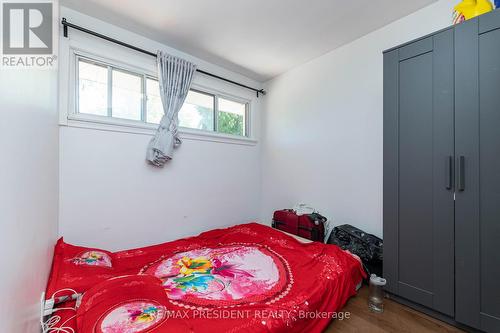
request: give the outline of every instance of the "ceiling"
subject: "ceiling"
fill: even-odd
[[[92,16],[158,41],[197,57],[263,82],[347,43],[436,1],[431,0],[274,0],[86,0],[61,0],[62,5]]]

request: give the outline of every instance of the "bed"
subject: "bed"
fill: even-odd
[[[67,301],[58,305],[62,310],[56,312],[59,322],[52,325],[72,328],[79,333],[186,332],[313,332],[322,332],[337,315],[348,299],[356,293],[356,287],[365,275],[358,257],[335,246],[315,242],[307,243],[256,222],[205,232],[197,236],[153,246],[111,253],[101,249],[85,248],[67,244],[61,238],[56,245],[53,263],[46,294],[59,297],[77,292],[83,294],[83,298]],[[72,311],[77,302],[78,308]]]

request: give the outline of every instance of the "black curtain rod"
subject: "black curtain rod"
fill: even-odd
[[[108,41],[134,50],[151,56],[156,57],[158,54],[137,47],[127,43],[118,40],[96,32],[80,26],[71,23],[66,20],[66,18],[62,18],[62,21],[64,37],[68,37],[68,28],[72,28],[94,36]],[[212,77],[256,92],[258,98],[260,94],[265,95],[266,93],[264,89],[258,89],[250,87],[245,85],[222,77],[199,69],[197,69],[197,72]]]

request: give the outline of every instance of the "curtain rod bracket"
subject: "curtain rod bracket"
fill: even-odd
[[[67,23],[66,18],[63,18],[62,20],[63,30],[63,34],[65,38],[68,38],[68,27],[66,23]]]

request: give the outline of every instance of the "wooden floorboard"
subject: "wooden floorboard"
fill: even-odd
[[[367,305],[368,287],[364,286],[357,295],[349,300],[343,311],[350,313],[350,319],[336,320],[329,326],[325,333],[346,332],[374,333],[393,332],[403,333],[410,332],[420,333],[463,332],[463,331],[450,325],[388,299],[384,300],[384,313],[374,313],[369,310]]]

